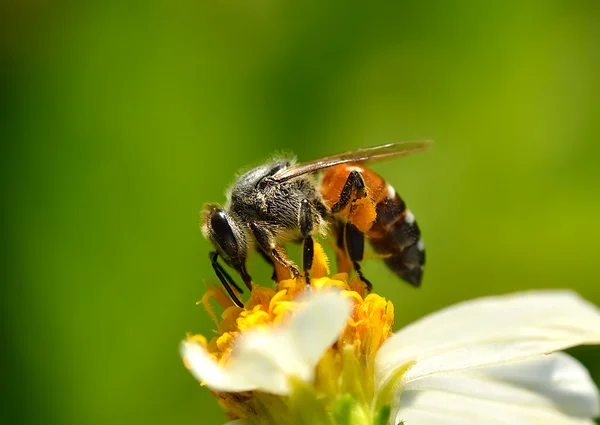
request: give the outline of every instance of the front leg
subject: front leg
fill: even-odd
[[[249,226],[257,243],[260,250],[269,255],[276,261],[288,269],[292,274],[294,278],[297,278],[300,274],[297,268],[292,261],[287,258],[284,250],[276,245],[274,237],[269,229],[262,225],[252,221]]]
[[[215,273],[221,282],[234,304],[241,308],[245,307],[231,287],[232,285],[239,293],[243,292],[242,290],[225,270],[218,262],[218,252],[211,252],[210,255],[211,264]]]

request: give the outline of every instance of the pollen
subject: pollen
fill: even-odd
[[[372,200],[367,197],[355,201],[350,209],[349,217],[349,221],[355,225],[361,232],[366,233],[370,230],[377,216],[375,205]]]
[[[365,285],[356,277],[350,281],[347,272],[330,275],[329,263],[322,246],[315,242],[313,266],[311,272],[311,291],[318,291],[336,288],[353,302],[351,315],[337,342],[325,352],[316,368],[313,390],[322,398],[334,404],[340,394],[350,394],[357,400],[368,400],[373,394],[372,370],[375,354],[384,341],[391,335],[394,318],[393,303],[374,293],[367,293]],[[244,308],[236,307],[220,287],[211,287],[200,301],[216,324],[215,334],[210,341],[200,335],[188,335],[188,340],[200,342],[215,360],[225,367],[239,336],[251,329],[265,329],[274,328],[287,319],[299,305],[298,299],[306,290],[305,279],[300,278],[285,278],[278,281],[275,288],[254,284],[250,297]],[[274,400],[264,400],[275,396],[252,391],[248,392],[232,393],[212,391],[221,406],[231,419],[247,418],[251,420],[258,410],[264,409],[264,404]],[[217,318],[211,302],[221,307],[222,313]],[[278,400],[277,405],[286,405],[285,400]]]

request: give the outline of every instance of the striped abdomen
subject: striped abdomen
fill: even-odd
[[[377,218],[367,236],[376,252],[385,255],[384,261],[388,267],[404,280],[414,286],[420,286],[425,262],[425,255],[424,244],[420,236],[420,231],[413,214],[406,206],[403,200],[397,195],[392,187],[388,185],[388,196],[376,204],[376,210]]]

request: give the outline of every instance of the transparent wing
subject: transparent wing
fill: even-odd
[[[424,141],[416,141],[398,142],[372,147],[358,149],[326,157],[309,162],[299,164],[283,169],[272,176],[272,179],[277,182],[283,182],[307,173],[313,173],[329,167],[352,162],[368,162],[396,156],[404,155],[428,149],[432,145],[431,141],[422,140]]]

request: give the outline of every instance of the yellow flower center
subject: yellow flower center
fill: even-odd
[[[331,409],[343,397],[348,395],[362,406],[362,411],[351,413],[361,415],[372,408],[373,394],[373,363],[376,352],[385,340],[391,335],[394,316],[393,303],[374,293],[366,293],[365,286],[358,278],[348,281],[348,261],[338,260],[338,265],[344,272],[328,277],[330,271],[325,253],[321,245],[315,242],[315,256],[311,276],[312,289],[317,291],[333,287],[341,288],[341,294],[353,301],[352,313],[337,342],[325,352],[317,366],[311,390],[317,397],[325,410]],[[306,291],[304,278],[290,279],[287,271],[280,268],[276,271],[281,279],[277,284],[277,289],[254,284],[249,301],[244,308],[236,307],[220,287],[214,287],[208,290],[201,301],[216,325],[216,335],[209,342],[202,335],[189,335],[188,339],[202,343],[214,359],[226,368],[237,338],[249,329],[274,327],[288,318],[298,305],[297,297]],[[231,419],[246,418],[253,423],[285,423],[274,417],[270,420],[258,419],[261,414],[272,415],[278,411],[283,412],[290,407],[284,397],[266,394],[255,391],[235,393],[212,391]],[[210,303],[213,299],[224,309],[219,321]]]

